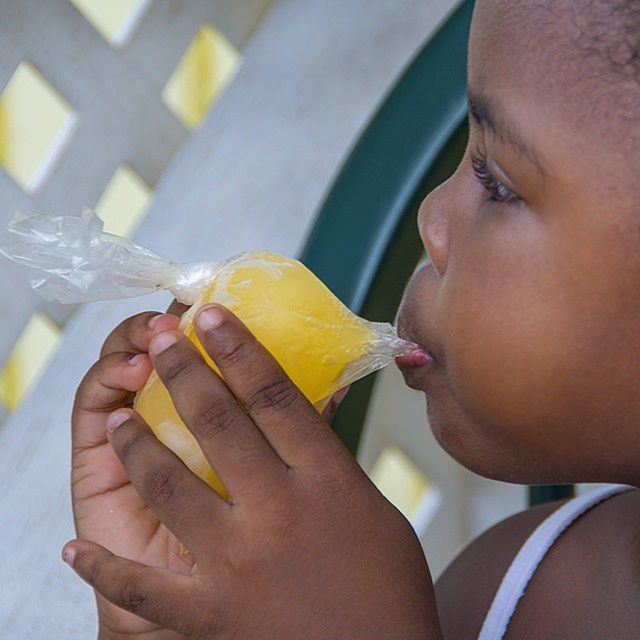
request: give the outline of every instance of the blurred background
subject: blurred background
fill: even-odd
[[[377,320],[393,320],[394,308],[361,303],[349,295],[349,265],[339,259],[345,244],[362,245],[364,259],[372,255],[392,206],[374,192],[389,182],[369,172],[367,163],[402,152],[402,126],[433,129],[438,151],[428,163],[444,179],[455,159],[447,149],[454,130],[437,137],[442,126],[414,100],[405,115],[400,97],[412,95],[406,88],[412,62],[432,65],[421,75],[420,89],[436,110],[447,101],[448,82],[463,96],[463,65],[471,3],[449,0],[44,0],[35,2],[0,1],[0,221],[4,227],[14,212],[76,216],[85,206],[96,209],[107,229],[177,260],[218,260],[247,249],[267,249],[303,258],[353,309]],[[31,292],[25,273],[4,259],[0,263],[0,471],[0,637],[19,638],[59,637],[86,638],[95,628],[92,594],[59,560],[60,547],[74,534],[69,497],[69,413],[75,389],[109,331],[123,318],[141,310],[166,308],[168,295],[74,307],[48,303]],[[527,489],[481,479],[460,467],[439,449],[426,426],[424,396],[407,389],[395,367],[389,367],[349,398],[338,422],[358,421],[357,433],[345,436],[368,474],[409,518],[419,534],[435,577],[470,539],[500,519],[527,506]],[[404,255],[402,267],[385,252],[366,287],[369,293],[390,277],[400,290],[419,258],[414,217],[419,199],[428,192],[425,167],[401,214],[409,221],[388,243]],[[464,104],[445,108],[460,135]],[[386,137],[385,147],[375,147],[371,131]],[[450,34],[426,51],[438,33]]]

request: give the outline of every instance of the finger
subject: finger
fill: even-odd
[[[209,367],[192,342],[183,336],[174,332],[168,332],[155,337],[150,344],[150,351],[156,371],[169,391],[177,412],[196,438],[205,456],[227,489],[233,502],[248,487],[272,482],[279,476],[283,477],[286,468],[220,377]]]
[[[105,341],[100,352],[101,357],[114,352],[123,352],[134,353],[147,352],[149,343],[153,336],[163,331],[177,329],[180,321],[177,316],[169,314],[161,314],[157,312],[145,312],[126,319],[111,332]]]
[[[169,449],[159,441],[141,417],[132,409],[121,409],[110,415],[106,425],[112,447],[123,465],[132,484],[157,518],[162,522],[196,555],[199,550],[211,545],[212,525],[216,525],[216,536],[223,532],[223,518],[228,512],[228,505],[198,477]]]
[[[343,400],[347,394],[351,386],[347,386],[334,394],[325,408],[322,412],[323,418],[330,424],[331,424],[340,405]]]
[[[132,402],[135,392],[143,386],[152,370],[151,359],[145,354],[136,354],[117,352],[103,357],[93,365],[83,379],[76,393],[72,414],[72,435],[74,452],[106,443],[106,420],[109,413]]]
[[[172,314],[176,316],[181,316],[191,307],[181,303],[174,299],[168,308],[166,312],[168,314]]]
[[[204,348],[219,368],[226,383],[234,395],[241,401],[278,455],[290,466],[297,466],[312,457],[318,457],[318,447],[336,446],[339,441],[327,423],[289,378],[273,356],[257,340],[240,320],[221,305],[209,305],[200,309],[195,319],[197,335]]]
[[[142,618],[165,628],[171,628],[182,633],[191,634],[199,624],[204,626],[204,614],[211,609],[198,607],[198,596],[192,576],[175,573],[166,569],[152,567],[117,556],[98,544],[83,540],[75,540],[66,544],[62,551],[62,557],[82,579],[113,604]]]

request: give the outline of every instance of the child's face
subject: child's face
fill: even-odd
[[[409,383],[427,393],[430,424],[438,440],[458,461],[484,475],[517,482],[637,481],[640,444],[640,163],[638,117],[620,106],[638,104],[638,80],[622,82],[598,56],[588,54],[587,7],[598,3],[569,0],[550,1],[477,0],[469,51],[469,94],[475,102],[468,149],[455,174],[423,202],[418,216],[419,231],[433,263],[415,274],[407,289],[400,319],[401,332],[431,351],[436,362],[404,373]]]

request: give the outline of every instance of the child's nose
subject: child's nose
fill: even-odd
[[[450,229],[447,211],[451,209],[451,204],[446,195],[450,191],[447,187],[449,180],[429,194],[421,204],[418,215],[418,227],[422,241],[434,267],[441,277],[445,273],[448,259],[448,253]]]

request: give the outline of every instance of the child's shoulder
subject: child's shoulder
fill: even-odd
[[[477,637],[484,618],[499,585],[513,558],[531,533],[542,521],[558,508],[559,503],[551,503],[518,513],[499,523],[477,538],[456,557],[436,583],[436,591],[437,603],[445,640],[464,639]]]
[[[640,627],[640,611],[634,603],[640,595],[640,491],[635,490],[613,496],[590,510],[576,520],[551,548],[537,569],[510,623],[506,640],[525,640],[544,637],[548,640],[577,638],[634,637]],[[497,524],[471,543],[453,562],[436,583],[436,595],[444,640],[468,639],[477,637],[493,597],[513,559],[529,536],[562,503],[550,503],[517,514]],[[612,634],[612,624],[620,625]]]

